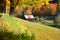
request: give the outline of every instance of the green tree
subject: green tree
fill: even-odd
[[[56,15],[54,21],[54,23],[58,26],[60,26],[60,0],[57,1],[57,6]]]

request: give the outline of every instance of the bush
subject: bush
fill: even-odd
[[[55,24],[58,26],[60,26],[60,15],[58,15],[55,19]]]

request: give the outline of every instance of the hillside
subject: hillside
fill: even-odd
[[[59,33],[60,29],[55,28],[41,24],[37,23],[29,22],[18,18],[14,18],[21,23],[21,24],[25,26],[31,31],[33,31],[31,32],[35,34],[37,39],[40,40],[60,40],[60,31]],[[20,20],[17,20],[18,19]]]
[[[3,15],[5,16],[2,16],[0,20],[0,25],[2,21],[2,24],[6,23],[9,24],[8,26],[11,25],[9,26],[14,26],[12,30],[11,27],[9,27],[12,31],[14,34],[18,34],[22,32],[23,34],[25,30],[27,30],[29,34],[26,34],[31,36],[32,33],[35,37],[35,39],[33,40],[60,40],[60,29],[55,28],[41,24],[37,23],[31,22],[24,20],[23,20],[19,18],[13,17],[7,15]],[[4,31],[3,27],[2,29],[0,28],[1,31],[3,29]],[[8,32],[9,30],[11,32],[8,28],[7,26]],[[22,30],[24,31],[19,31]],[[14,28],[15,28],[15,29],[14,30]],[[18,29],[18,30],[17,31],[17,29]],[[29,40],[30,40],[30,39],[29,38]]]

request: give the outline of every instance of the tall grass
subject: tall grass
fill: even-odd
[[[30,29],[26,29],[28,28],[22,25],[17,21],[13,19],[14,18],[9,16],[5,15],[7,16],[2,16],[2,18],[0,20],[0,26],[1,24],[0,29],[0,40],[34,40],[34,36],[33,33],[30,33],[32,32],[28,30]]]

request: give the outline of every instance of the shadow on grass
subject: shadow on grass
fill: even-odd
[[[46,24],[41,22],[39,23],[43,24],[47,26],[54,27],[60,29],[60,26],[57,25],[53,23],[46,23]]]
[[[60,30],[60,26],[54,25],[47,25],[52,27],[59,28]]]
[[[43,22],[43,24],[48,26],[53,27],[60,29],[60,26],[59,26],[55,24],[44,24]]]
[[[13,33],[5,32],[0,31],[0,40],[34,40],[34,36],[33,35],[31,36],[27,36],[29,35],[22,33],[24,34],[21,34],[17,35],[19,34],[15,35]]]

